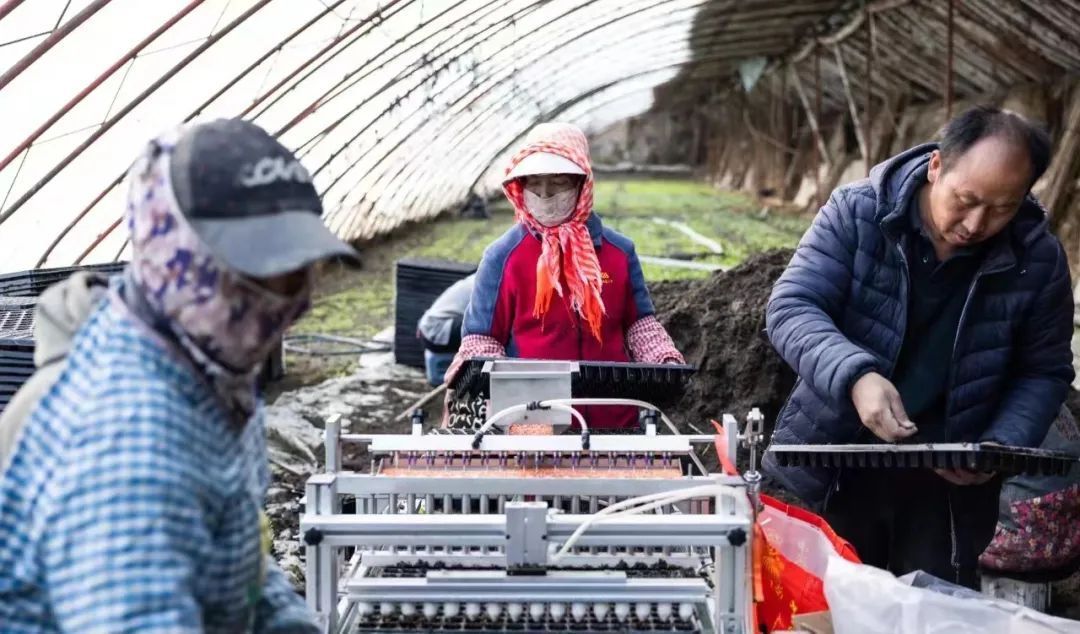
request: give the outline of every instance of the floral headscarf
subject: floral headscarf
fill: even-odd
[[[542,252],[537,264],[537,280],[533,314],[539,318],[548,311],[554,293],[564,296],[561,280],[565,279],[571,308],[584,318],[590,331],[597,340],[601,340],[601,323],[605,310],[602,298],[602,274],[594,246],[586,225],[593,203],[593,180],[587,139],[580,129],[570,124],[550,123],[535,128],[531,141],[512,158],[506,170],[508,176],[515,166],[531,154],[543,152],[559,155],[575,163],[586,173],[574,212],[567,221],[557,226],[547,227],[537,222],[527,210],[524,198],[524,187],[520,178],[504,182],[504,192],[514,207],[516,219],[541,238]]]
[[[164,326],[186,352],[221,399],[234,421],[241,424],[249,419],[255,408],[255,381],[262,363],[287,329],[310,306],[311,274],[303,290],[293,297],[281,296],[228,269],[205,245],[182,214],[171,184],[169,166],[174,146],[184,129],[176,129],[153,141],[130,170],[127,215],[133,254],[128,276],[157,325]]]

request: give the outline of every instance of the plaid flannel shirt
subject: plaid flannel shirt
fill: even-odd
[[[243,429],[230,428],[209,389],[164,341],[137,323],[115,295],[98,307],[78,334],[62,374],[32,414],[0,481],[0,631],[6,634],[72,632],[87,634],[221,632],[318,633],[311,614],[260,543],[260,519],[269,474],[261,409]]]

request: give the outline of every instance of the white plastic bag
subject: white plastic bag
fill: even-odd
[[[988,598],[962,598],[908,585],[884,570],[831,557],[828,563],[824,585],[835,634],[1080,634],[1080,622],[1048,616],[1009,602]]]

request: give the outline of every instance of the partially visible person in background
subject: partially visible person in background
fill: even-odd
[[[423,341],[426,373],[429,382],[433,387],[441,385],[446,372],[461,344],[461,333],[463,318],[473,290],[476,276],[472,274],[456,282],[444,291],[424,313],[418,323],[418,337]]]
[[[485,199],[474,192],[470,194],[466,202],[459,210],[459,216],[463,218],[485,220],[491,218],[491,214]]]
[[[88,271],[79,271],[66,280],[47,289],[40,297],[35,308],[34,331],[34,356],[35,372],[17,392],[0,414],[0,474],[6,466],[8,458],[30,414],[59,376],[76,332],[107,291],[107,277]]]
[[[593,178],[586,137],[580,129],[568,123],[546,123],[535,126],[509,164],[502,188],[515,210],[516,224],[485,251],[477,272],[475,286],[465,317],[460,350],[446,375],[449,383],[464,360],[480,356],[514,356],[528,359],[666,363],[685,362],[657,317],[632,240],[604,225],[593,209]],[[636,408],[580,408],[591,429],[626,428],[638,425]]]
[[[269,525],[262,510],[269,477],[262,404],[255,387],[260,364],[284,332],[308,308],[316,262],[355,253],[333,236],[321,220],[322,205],[307,173],[294,156],[261,128],[240,120],[219,120],[173,131],[152,141],[130,170],[126,210],[132,253],[130,265],[77,331],[57,377],[28,418],[0,484],[0,632],[215,632],[316,633],[322,631],[269,553]]]

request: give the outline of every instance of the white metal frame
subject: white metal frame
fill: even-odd
[[[341,471],[341,443],[354,441],[381,455],[428,452],[502,454],[518,452],[580,452],[580,441],[574,436],[536,437],[486,436],[479,450],[472,449],[471,436],[422,435],[415,425],[412,435],[342,435],[337,416],[326,424],[327,472],[309,478],[300,529],[307,553],[307,602],[322,620],[327,632],[344,632],[355,625],[360,609],[382,601],[451,601],[460,587],[479,588],[493,601],[574,601],[586,596],[595,601],[634,602],[648,596],[673,598],[681,604],[693,601],[702,631],[747,634],[752,613],[751,566],[754,502],[744,478],[728,476],[688,476],[676,479],[564,478],[446,478],[434,468],[431,476],[396,477]],[[720,484],[728,494],[682,502],[656,513],[620,517],[590,524],[561,566],[596,568],[591,574],[569,574],[552,565],[541,582],[504,574],[508,567],[530,561],[547,568],[549,554],[606,503],[655,493],[677,493],[704,484]],[[633,436],[594,436],[592,451],[695,456],[695,447],[713,443],[714,436]],[[635,580],[610,574],[611,563],[627,559],[684,566],[711,566],[711,587],[700,579]],[[368,577],[369,568],[411,562],[470,564],[496,567],[505,572],[458,570],[448,576],[430,573],[426,578],[399,580]],[[740,437],[734,417],[723,417],[732,460]],[[342,496],[356,496],[356,514],[341,512]],[[433,513],[441,505],[444,510],[460,504],[460,513]],[[346,563],[340,550],[354,547],[354,556]]]

